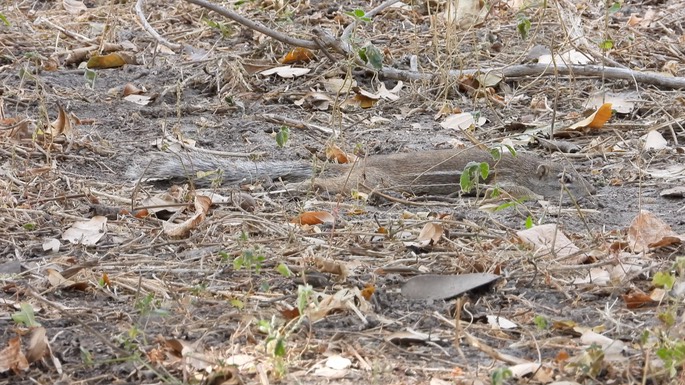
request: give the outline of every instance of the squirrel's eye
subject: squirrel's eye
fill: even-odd
[[[561,183],[565,184],[569,184],[573,183],[573,176],[567,173],[563,172],[559,174],[559,179]]]

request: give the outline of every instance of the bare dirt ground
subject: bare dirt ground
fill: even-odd
[[[184,47],[164,47],[144,29],[131,1],[89,1],[22,1],[0,7],[0,82],[0,384],[303,383],[308,384],[501,384],[508,383],[651,384],[684,383],[683,296],[685,205],[682,191],[685,165],[682,92],[664,84],[685,77],[685,7],[680,0],[602,4],[563,1],[544,4],[492,3],[470,27],[461,16],[449,24],[443,2],[397,4],[353,28],[352,52],[370,42],[383,54],[383,70],[376,73],[333,50],[292,66],[311,70],[295,79],[257,73],[275,66],[292,47],[186,1],[146,1],[143,8],[148,22],[161,36]],[[240,186],[253,200],[236,206],[238,186],[217,186],[210,191],[234,199],[224,203],[195,207],[196,196],[209,195],[184,183],[146,182],[128,171],[146,169],[151,153],[181,144],[205,151],[240,153],[253,160],[299,160],[307,163],[335,145],[348,154],[387,154],[503,142],[552,162],[574,165],[599,191],[578,205],[532,200],[514,204],[477,198],[396,197],[395,201],[281,191],[274,181]],[[311,41],[318,27],[339,38],[356,10],[370,11],[378,3],[310,1],[289,3],[268,0],[220,4],[276,31]],[[576,65],[601,68],[596,76],[556,73],[509,76],[492,84],[448,76],[448,70],[500,68],[541,60],[538,47],[587,55]],[[468,273],[495,273],[500,280],[462,295],[445,295],[433,300],[415,299],[401,288],[410,279],[427,273],[457,278]],[[345,101],[354,96],[327,90],[330,79],[345,79],[372,93],[401,84],[391,69],[410,72],[412,65],[431,78],[403,81],[394,98],[381,98],[366,108]],[[587,103],[604,91],[615,95],[612,118],[599,128],[566,129],[597,109]],[[129,65],[87,70],[82,64],[101,50],[127,54]],[[574,144],[577,150],[563,155],[541,147],[530,132],[543,139],[553,121],[557,139]],[[601,74],[602,65],[666,77],[665,83]],[[470,113],[478,124],[462,129],[442,124],[449,114]],[[335,220],[309,225],[292,220],[310,212],[325,212]],[[141,90],[143,102],[123,98],[127,83]],[[290,125],[286,146],[278,146],[275,134]],[[168,225],[194,219],[179,236]],[[174,200],[176,206],[153,214],[155,206]],[[327,95],[332,102],[324,106],[311,91]]]

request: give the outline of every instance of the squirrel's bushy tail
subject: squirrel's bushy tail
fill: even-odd
[[[246,183],[254,183],[260,181],[276,181],[297,182],[305,180],[311,177],[313,173],[313,166],[307,162],[287,161],[253,161],[225,158],[199,152],[191,153],[159,152],[146,155],[144,159],[129,169],[128,173],[129,179],[156,180],[192,180],[197,186],[207,186],[213,184],[236,185]]]

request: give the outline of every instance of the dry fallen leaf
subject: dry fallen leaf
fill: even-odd
[[[444,233],[444,229],[440,223],[429,222],[425,224],[420,233],[417,239],[418,242],[425,241],[431,242],[434,244],[438,242]]]
[[[329,110],[330,106],[334,101],[329,95],[321,92],[309,92],[300,99],[292,103],[298,106],[303,106],[322,111]]]
[[[333,160],[340,164],[352,163],[356,160],[356,156],[352,154],[348,154],[343,151],[340,147],[334,144],[330,144],[325,148],[326,159]]]
[[[124,87],[122,92],[124,97],[131,95],[138,95],[142,94],[146,91],[144,90],[139,88],[133,84],[131,83],[127,83]]]
[[[125,96],[123,99],[127,101],[138,105],[145,106],[149,104],[153,101],[153,97],[148,95],[141,95],[133,94],[131,95]]]
[[[645,252],[652,248],[664,247],[674,244],[680,244],[681,238],[672,230],[670,226],[657,217],[652,213],[643,209],[633,220],[628,230],[628,236],[629,246],[633,252],[638,253]]]
[[[275,74],[280,77],[285,78],[293,78],[301,76],[308,73],[312,70],[308,68],[296,68],[289,66],[284,66],[276,67],[266,70],[260,72],[258,73],[264,76],[269,76]]]
[[[444,128],[465,130],[477,124],[472,114],[467,112],[463,112],[465,113],[454,114],[447,116],[444,121],[439,124]]]
[[[664,149],[668,147],[668,142],[657,130],[653,130],[648,132],[645,136],[641,137],[644,142],[644,150],[659,150]]]
[[[297,47],[287,53],[281,60],[281,64],[306,63],[316,58],[314,54],[311,50],[301,47]]]
[[[607,121],[611,118],[612,110],[612,103],[605,103],[595,112],[586,118],[570,126],[569,125],[569,129],[575,129],[587,127],[589,128],[596,129],[602,128]]]
[[[118,68],[123,66],[126,64],[135,64],[135,61],[131,57],[120,52],[115,52],[105,55],[101,56],[97,55],[93,56],[88,60],[87,65],[88,69],[99,69]]]
[[[72,133],[72,126],[71,121],[68,115],[62,106],[58,104],[58,116],[56,120],[51,123],[46,132],[53,137],[56,137],[62,135],[69,137]]]
[[[374,285],[373,284],[369,284],[365,286],[365,287],[361,292],[362,295],[368,302],[371,298],[376,289]]]
[[[470,273],[472,274],[448,275],[422,275],[411,278],[402,286],[401,292],[403,296],[412,299],[437,300],[453,298],[461,294],[480,287],[488,285],[498,280],[500,276],[494,274],[484,273]]]
[[[590,109],[598,109],[606,103],[611,103],[611,109],[621,114],[626,114],[630,113],[634,110],[636,103],[640,98],[638,94],[634,92],[623,92],[619,93],[607,92],[597,92],[590,97],[585,104],[585,108]]]
[[[48,353],[48,347],[49,343],[46,334],[46,329],[43,327],[37,327],[32,330],[31,337],[29,341],[26,357],[29,363],[32,363],[41,359]]]
[[[587,255],[583,253],[579,253],[580,249],[560,230],[558,229],[556,224],[545,224],[547,225],[536,226],[529,229],[523,230],[517,232],[518,237],[529,245],[535,248],[537,254],[552,254],[560,258],[564,258],[563,264],[578,264],[582,263],[587,259]],[[577,256],[571,258],[566,258],[574,254]]]
[[[323,81],[324,88],[330,93],[335,94],[347,94],[351,92],[352,88],[357,87],[357,82],[353,79],[330,78]]]
[[[653,301],[649,294],[639,291],[635,291],[622,295],[622,297],[628,309],[633,309],[645,307],[650,306],[655,306],[659,303]]]
[[[72,224],[72,226],[63,233],[62,238],[74,244],[81,244],[87,246],[93,246],[105,235],[107,228],[107,218],[104,216],[95,216],[87,221],[79,221]]]
[[[290,222],[297,223],[303,225],[314,225],[324,223],[335,223],[335,217],[328,212],[324,211],[309,211],[301,214]]]
[[[75,0],[64,0],[62,1],[64,9],[69,13],[73,15],[77,15],[87,10],[87,8],[83,1]]]
[[[29,365],[27,359],[21,350],[21,341],[19,336],[10,339],[7,347],[0,352],[0,373],[4,373],[10,370],[14,373],[17,374],[28,369]]]
[[[166,235],[173,237],[184,237],[188,235],[191,230],[197,228],[205,219],[207,213],[208,213],[212,203],[211,199],[208,196],[196,195],[194,201],[195,213],[192,217],[181,223],[177,223],[163,222],[163,230]]]

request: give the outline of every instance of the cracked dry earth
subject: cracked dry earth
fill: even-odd
[[[634,122],[656,121],[663,105],[675,117],[683,115],[676,91],[642,88],[642,105],[632,113],[615,115],[605,129],[569,137],[582,151],[562,157],[532,146],[516,146],[553,162],[570,162],[598,188],[597,196],[579,206],[535,201],[507,205],[478,198],[401,198],[406,203],[283,192],[265,182],[242,186],[242,193],[252,196],[247,205],[215,204],[184,237],[169,236],[165,223],[180,223],[197,214],[188,185],[134,180],[127,173],[133,164],[144,170],[149,153],[182,140],[204,150],[244,153],[252,159],[309,161],[333,142],[347,151],[377,154],[444,148],[469,140],[465,132],[442,127],[435,118],[445,98],[439,83],[406,85],[396,101],[381,101],[370,109],[322,110],[293,104],[327,78],[346,75],[324,59],[309,65],[315,71],[299,79],[258,76],[248,70],[254,62],[270,65],[289,49],[275,42],[265,43],[245,28],[227,38],[202,20],[208,13],[184,3],[147,2],[151,22],[164,33],[208,50],[205,59],[165,52],[154,53],[156,43],[137,25],[131,4],[88,3],[88,18],[73,19],[55,2],[36,2],[1,11],[13,24],[3,29],[0,89],[4,128],[29,119],[25,137],[3,128],[0,149],[0,331],[0,384],[155,384],[162,383],[443,384],[520,383],[639,384],[682,383],[683,348],[681,279],[683,247],[672,239],[685,232],[683,195],[662,196],[663,190],[682,188],[685,131],[677,124],[663,126],[668,148],[642,152],[645,127]],[[449,102],[465,111],[478,111],[488,122],[469,134],[485,144],[520,138],[513,122],[529,118],[531,96],[554,95],[559,88],[571,96],[558,99],[559,118],[582,111],[587,95],[603,86],[598,79],[545,78],[508,80],[495,91],[504,96],[521,86],[523,99],[501,108],[450,89]],[[95,39],[100,23],[115,23],[117,43],[130,41],[140,64],[99,71],[92,85],[76,64],[45,70],[56,43],[62,51],[79,48],[81,42],[56,40],[57,29],[34,21],[40,16]],[[502,276],[497,282],[452,299],[412,300],[400,292],[405,281],[422,274],[450,275],[486,272]],[[419,29],[407,40],[431,43],[429,17],[420,13],[395,10],[374,21],[375,30],[361,29],[360,38],[376,37],[396,57],[403,55],[398,20],[411,21]],[[672,230],[648,222],[645,227],[672,237],[670,242],[636,253],[628,229],[641,209],[652,213]],[[566,257],[525,241],[518,233],[528,225],[553,225],[578,251]],[[491,62],[505,63],[532,42],[518,39],[505,11],[495,22],[506,47]],[[68,242],[62,236],[77,222],[107,216],[94,246]],[[310,128],[291,127],[286,147],[278,147],[274,136],[284,125],[267,122],[266,114],[341,129],[338,138]],[[316,12],[332,13],[326,24],[363,4],[336,3],[327,7],[302,4],[290,28],[309,25]],[[479,39],[493,23],[460,34],[468,66],[483,58]],[[70,114],[72,134],[48,140],[46,122],[56,120],[60,105]],[[137,211],[166,192],[183,204],[146,216]],[[154,97],[148,106],[123,100],[120,90],[129,82]],[[292,223],[303,212],[328,212],[336,221],[310,225]],[[674,289],[655,300],[659,287],[652,278],[661,271],[675,279]],[[427,224],[439,224],[438,242],[420,242]],[[357,83],[373,89],[379,80],[362,72],[354,72]],[[237,186],[222,186],[210,192],[236,198]],[[635,85],[615,80],[610,87],[613,92],[633,90]],[[257,19],[265,16],[253,3],[241,10]],[[553,117],[543,113],[534,118],[547,124]],[[415,48],[422,59],[433,51]],[[177,24],[160,22],[164,13]]]

